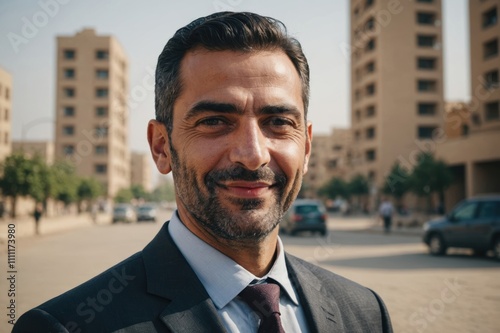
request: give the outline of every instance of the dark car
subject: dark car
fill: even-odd
[[[156,207],[152,205],[142,205],[137,208],[136,212],[137,216],[137,220],[138,222],[143,221],[147,221],[156,222],[157,212]]]
[[[305,231],[319,232],[322,236],[327,234],[326,217],[326,210],[323,204],[319,201],[315,200],[297,199],[286,213],[284,218],[280,225],[281,231],[293,235],[298,232]]]
[[[445,255],[448,248],[468,248],[473,249],[474,253],[478,255],[483,255],[492,250],[496,259],[500,259],[500,195],[492,195],[490,196],[478,197],[464,200],[460,203],[447,215],[441,219],[428,222],[424,225],[424,232],[423,241],[429,246],[429,250],[432,255]]]

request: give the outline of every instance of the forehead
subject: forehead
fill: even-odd
[[[302,104],[302,90],[300,78],[292,62],[282,50],[263,50],[246,52],[225,50],[221,51],[212,51],[202,48],[198,48],[187,52],[181,63],[180,70],[180,75],[182,87],[180,98],[202,98],[206,94],[205,98],[229,98],[233,95],[241,94],[251,98],[272,99],[288,99],[288,102]],[[302,105],[298,108],[303,110]]]

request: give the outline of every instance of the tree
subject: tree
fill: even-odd
[[[321,196],[325,196],[330,199],[336,199],[337,197],[341,197],[347,199],[349,196],[348,184],[341,178],[337,177],[333,177],[332,179],[318,190],[318,194]]]
[[[148,200],[150,196],[148,192],[146,192],[146,191],[142,185],[132,185],[130,189],[132,193],[133,198],[136,199],[141,199]]]
[[[116,194],[114,198],[114,201],[117,203],[130,203],[134,197],[133,193],[131,189],[132,188],[122,188],[124,189],[120,189]]]
[[[19,196],[31,196],[37,199],[41,198],[43,189],[41,170],[41,166],[25,155],[16,153],[7,157],[2,165],[2,175],[0,179],[0,187],[2,190],[3,195],[11,198],[11,217],[16,218],[16,204]]]
[[[432,154],[428,152],[422,152],[417,158],[417,164],[414,168],[410,178],[411,179],[410,184],[412,191],[419,196],[427,198],[428,206],[428,210],[430,210],[432,194],[436,192],[439,196],[439,204],[442,210],[445,211],[444,200],[444,191],[453,183],[453,177],[451,172],[443,161],[439,160],[436,160]]]
[[[366,204],[367,206],[366,197],[370,191],[370,186],[369,181],[365,175],[357,174],[350,180],[347,187],[350,194],[359,198],[359,200],[362,205],[363,210],[367,210]]]
[[[77,190],[78,211],[81,212],[81,205],[83,201],[91,202],[99,197],[103,192],[102,186],[100,182],[94,178],[81,178],[78,185]]]
[[[55,198],[59,201],[63,202],[67,206],[70,204],[78,201],[78,195],[77,191],[81,180],[77,176],[75,173],[75,170],[73,166],[67,162],[63,161],[57,161],[52,167],[52,172],[56,181],[57,186],[56,190],[56,194]]]
[[[175,200],[175,191],[173,183],[170,181],[165,181],[165,182],[154,189],[151,195],[151,200],[157,202],[165,201],[170,202],[176,201]]]
[[[387,195],[390,195],[396,199],[398,208],[402,207],[401,206],[401,200],[406,193],[410,190],[410,175],[405,168],[404,168],[397,162],[395,162],[392,167],[390,172],[387,176],[383,185],[382,192]]]

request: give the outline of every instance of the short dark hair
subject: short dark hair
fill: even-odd
[[[258,50],[281,50],[285,52],[295,67],[301,80],[305,116],[306,118],[309,100],[309,67],[299,42],[294,38],[288,35],[285,25],[278,20],[253,13],[245,12],[219,12],[196,20],[176,32],[172,38],[168,41],[159,57],[156,72],[155,99],[156,119],[165,124],[170,136],[172,130],[173,116],[173,104],[182,91],[182,83],[180,79],[180,65],[185,53],[197,47],[202,47],[208,50],[217,51],[229,50],[247,52]]]

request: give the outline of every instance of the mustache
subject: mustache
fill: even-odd
[[[240,166],[234,166],[230,168],[221,170],[214,170],[208,173],[205,178],[205,183],[210,190],[215,189],[218,183],[226,181],[258,181],[269,182],[280,188],[284,187],[287,181],[286,176],[280,172],[279,173],[275,172],[268,167],[263,167],[252,171]]]

